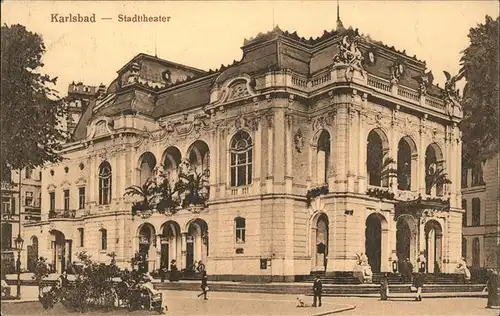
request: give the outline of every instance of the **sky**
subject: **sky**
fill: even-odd
[[[255,37],[258,33],[270,31],[274,25],[307,38],[321,36],[324,30],[332,30],[336,27],[337,1],[149,1],[108,1],[104,2],[84,1],[24,1],[4,0],[1,5],[1,25],[21,24],[43,37],[46,47],[42,72],[59,78],[56,88],[63,97],[66,93],[68,84],[74,81],[91,85],[108,84],[117,76],[116,72],[138,53],[148,53],[171,61],[206,70],[219,68],[221,64],[229,64],[242,58],[241,47],[245,38]],[[498,1],[361,1],[339,0],[340,16],[344,26],[358,28],[360,32],[399,50],[405,49],[408,55],[426,61],[428,70],[432,70],[436,83],[444,86],[445,79],[443,69],[455,75],[459,69],[460,52],[468,46],[469,42],[467,35],[470,28],[484,22],[486,14],[498,18],[499,6]],[[118,21],[118,14],[130,15],[138,14],[170,16],[170,21],[165,23],[124,23]],[[85,15],[96,14],[96,23],[51,23],[51,14],[67,15],[71,13]]]

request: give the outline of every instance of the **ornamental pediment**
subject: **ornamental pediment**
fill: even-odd
[[[250,97],[256,96],[257,94],[254,89],[255,85],[255,81],[251,77],[247,75],[243,75],[226,81],[222,86],[215,86],[212,90],[210,100],[210,104],[216,105],[241,100]]]
[[[108,117],[101,116],[96,119],[91,123],[87,133],[87,139],[93,139],[93,138],[101,136],[110,135],[114,133],[114,123],[112,119]]]

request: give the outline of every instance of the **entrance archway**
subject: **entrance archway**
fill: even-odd
[[[399,260],[409,259],[411,263],[415,266],[416,253],[415,252],[416,248],[417,234],[417,224],[414,218],[410,215],[401,215],[398,219],[397,223],[396,240],[396,253]]]
[[[170,269],[170,261],[174,260],[178,261],[178,257],[180,256],[181,244],[181,233],[180,227],[177,222],[173,221],[168,221],[162,225],[162,234],[160,240],[161,244],[160,261],[160,266],[165,268]]]
[[[329,234],[329,223],[328,216],[324,213],[319,214],[312,220],[311,242],[311,247],[312,251],[311,256],[312,271],[326,271],[327,263],[328,252]]]
[[[427,261],[427,273],[440,273],[442,270],[441,264],[442,260],[442,229],[440,224],[436,220],[431,220],[426,223],[424,229],[425,233]]]
[[[55,230],[50,231],[51,238],[52,260],[52,269],[57,273],[61,273],[65,271],[66,267],[66,263],[71,257],[71,251],[70,247],[66,247],[67,241],[66,243],[65,235],[61,231]]]
[[[155,255],[156,250],[155,249],[155,238],[156,236],[154,227],[150,223],[145,223],[140,227],[139,232],[139,252],[144,260],[142,264],[140,265],[138,270],[141,272],[146,272],[150,271],[154,269]],[[153,247],[150,246],[153,245]]]
[[[386,239],[388,230],[387,229],[387,223],[384,217],[381,214],[373,213],[368,216],[366,220],[365,231],[365,253],[368,259],[368,262],[373,272],[381,272],[382,268],[382,259],[385,252],[385,248],[387,243]]]
[[[207,223],[203,220],[198,218],[192,221],[188,225],[188,233],[186,237],[186,264],[185,268],[189,271],[193,271],[194,263],[200,261],[206,265],[208,254],[209,256],[209,248],[208,227]]]

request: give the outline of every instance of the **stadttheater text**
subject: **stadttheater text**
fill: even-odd
[[[118,14],[117,18],[118,22],[132,23],[143,22],[149,22],[153,23],[158,22],[169,22],[171,18],[170,16],[165,16],[161,15],[151,16],[144,14],[138,14],[130,15]],[[85,15],[77,14],[70,14],[65,15],[55,14],[51,14],[51,22],[62,23],[96,23],[96,14]],[[102,18],[108,20],[112,20],[112,18]]]
[[[148,16],[144,14],[141,15],[135,14],[131,16],[127,15],[119,14],[118,17],[118,22],[169,22],[171,18],[170,16],[164,16],[160,15],[156,16]]]

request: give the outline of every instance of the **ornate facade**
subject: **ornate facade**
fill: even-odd
[[[26,234],[38,237],[41,255],[49,259],[59,271],[69,262],[77,260],[75,254],[85,249],[96,261],[110,261],[108,253],[115,252],[118,265],[126,266],[137,251],[147,254],[149,271],[176,258],[180,269],[190,267],[195,260],[205,262],[209,275],[219,279],[293,280],[296,275],[306,275],[313,271],[352,271],[358,254],[365,252],[373,271],[389,271],[396,259],[408,258],[416,265],[420,253],[427,257],[426,271],[453,272],[460,255],[461,226],[460,161],[461,143],[457,124],[462,117],[459,102],[451,88],[445,91],[434,85],[431,73],[426,73],[425,63],[361,35],[351,29],[324,33],[320,38],[308,40],[277,29],[244,42],[242,61],[207,72],[140,53],[117,72],[118,76],[98,99],[89,105],[75,129],[75,141],[64,146],[65,162],[46,166],[42,183],[43,201],[42,224],[26,225]],[[209,198],[206,207],[186,207],[169,216],[155,212],[149,217],[131,216],[132,199],[123,195],[127,187],[140,184],[160,170],[175,170],[184,159],[209,172]]]

